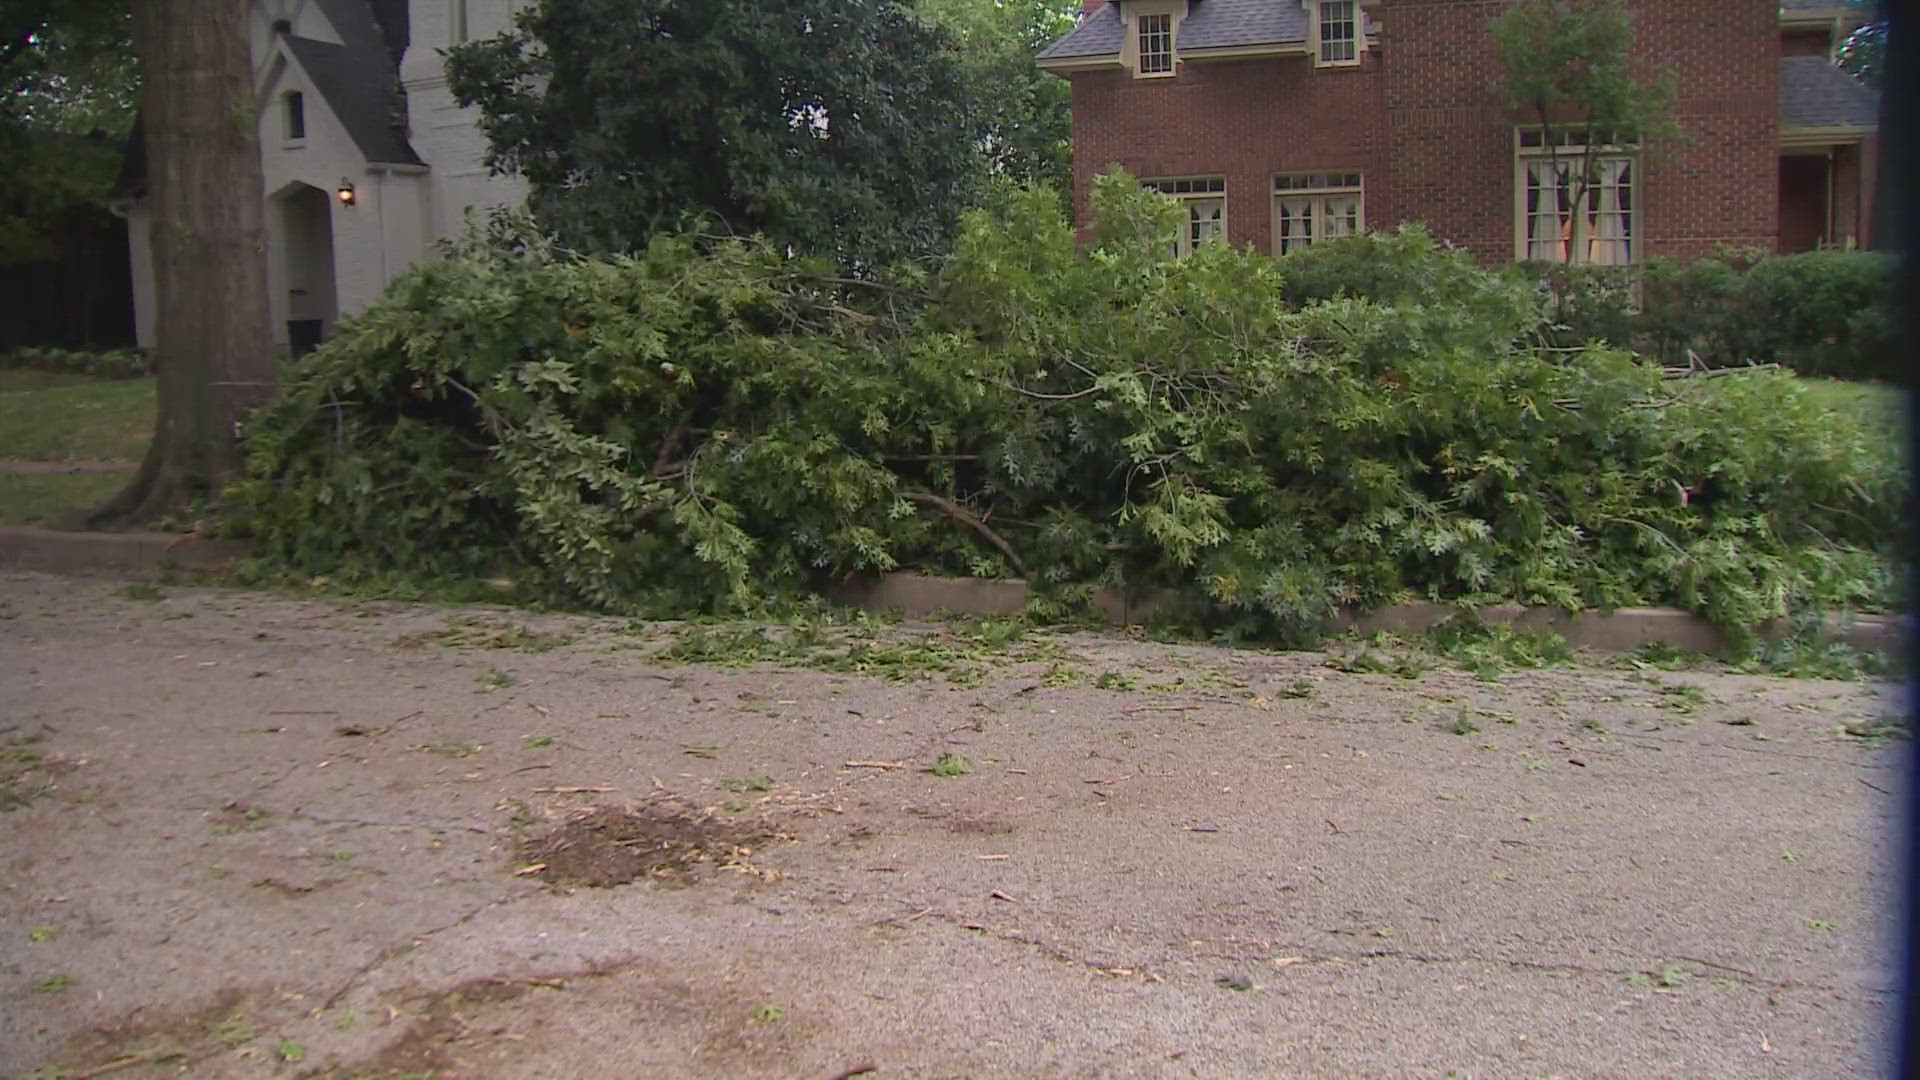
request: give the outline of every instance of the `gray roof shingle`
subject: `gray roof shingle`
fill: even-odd
[[[1075,28],[1050,44],[1037,55],[1041,59],[1050,59],[1107,56],[1118,56],[1123,38],[1122,27],[1118,11],[1118,3],[1109,2],[1081,20]]]
[[[398,76],[384,42],[376,45],[337,45],[289,35],[284,42],[370,163],[417,165],[424,164],[405,137],[397,112],[401,104]]]
[[[1180,50],[1221,48],[1305,42],[1309,24],[1306,9],[1294,0],[1193,0],[1189,11],[1180,24],[1177,46]],[[1041,60],[1108,56],[1119,57],[1124,33],[1118,3],[1108,2],[1038,54]]]
[[[1871,129],[1877,126],[1879,114],[1879,94],[1823,57],[1783,57],[1780,61],[1780,121],[1787,127],[1854,127]]]
[[[1277,43],[1305,42],[1309,25],[1307,12],[1300,4],[1279,0],[1200,0],[1194,4],[1180,26],[1178,46],[1183,49],[1215,48]]]

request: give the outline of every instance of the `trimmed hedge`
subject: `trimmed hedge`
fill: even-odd
[[[1640,267],[1534,265],[1526,268],[1541,280],[1555,312],[1557,344],[1570,346],[1597,341],[1633,348],[1673,366],[1689,363],[1689,350],[1711,368],[1774,362],[1808,376],[1861,380],[1892,380],[1898,376],[1894,347],[1896,329],[1888,301],[1894,263],[1892,257],[1877,252],[1826,250],[1779,256],[1732,252],[1687,263],[1656,259]]]
[[[93,352],[52,348],[27,348],[0,355],[0,368],[26,369],[103,379],[122,380],[141,378],[153,373],[147,353],[136,349],[127,349]]]

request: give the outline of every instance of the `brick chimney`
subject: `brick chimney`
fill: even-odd
[[[1083,17],[1092,15],[1105,5],[1108,0],[1082,0],[1081,6]]]

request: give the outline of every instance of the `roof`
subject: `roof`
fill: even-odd
[[[1879,116],[1879,94],[1824,57],[1783,57],[1780,61],[1780,121],[1786,127],[1846,127],[1868,129],[1877,128]]]
[[[398,76],[384,43],[373,46],[337,45],[289,35],[284,42],[368,161],[374,163],[418,165],[424,164],[407,140],[395,113],[401,104]]]
[[[1276,44],[1305,43],[1309,24],[1305,7],[1291,0],[1191,0],[1189,11],[1179,24],[1178,47],[1182,50],[1224,48]],[[1041,60],[1112,56],[1118,58],[1124,37],[1119,2],[1109,2],[1081,20],[1080,25],[1038,53]]]
[[[404,135],[404,102],[398,76],[399,63],[409,43],[410,32],[407,0],[315,0],[316,5],[341,39],[340,45],[290,35],[282,40],[370,164],[424,165]],[[145,195],[148,158],[143,124],[136,119],[112,194],[116,199]]]

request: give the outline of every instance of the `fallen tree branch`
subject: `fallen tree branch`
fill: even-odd
[[[1003,553],[1017,572],[1024,576],[1027,572],[1023,562],[1011,546],[981,519],[963,507],[937,495],[926,492],[905,492],[902,497],[937,509],[972,529]]]

